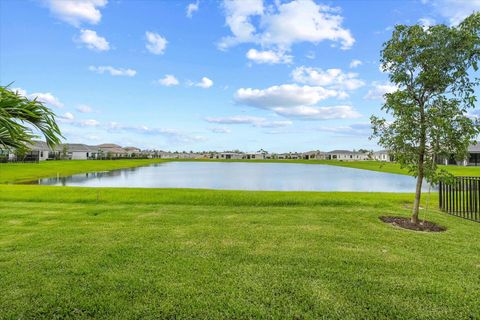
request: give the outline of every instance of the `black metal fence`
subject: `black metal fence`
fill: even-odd
[[[467,219],[480,222],[480,177],[456,177],[451,183],[441,182],[439,184],[439,206],[441,210],[447,213]]]

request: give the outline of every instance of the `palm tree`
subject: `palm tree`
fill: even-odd
[[[36,129],[41,132],[45,138],[48,145],[52,147],[60,143],[60,138],[63,137],[58,126],[55,121],[55,114],[41,102],[36,99],[31,100],[9,89],[8,86],[0,86],[0,147],[7,149],[24,149],[26,144],[31,142],[33,138],[38,137],[32,129]]]

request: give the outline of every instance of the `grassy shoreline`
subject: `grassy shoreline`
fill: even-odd
[[[34,181],[41,178],[54,177],[56,176],[63,177],[75,174],[99,171],[103,171],[129,168],[165,162],[165,160],[159,159],[126,159],[124,160],[70,160],[48,161],[44,161],[37,163],[4,163],[0,164],[0,184],[22,183]]]

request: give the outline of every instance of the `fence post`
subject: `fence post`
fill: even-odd
[[[439,181],[439,208],[444,212],[473,221],[480,222],[480,177],[455,177],[451,184],[443,181]]]

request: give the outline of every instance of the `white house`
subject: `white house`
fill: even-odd
[[[82,160],[95,159],[99,158],[100,152],[100,151],[99,147],[84,145],[86,144],[63,144],[61,147],[63,153],[63,148],[65,148],[67,158],[70,160]]]
[[[25,154],[25,156],[23,160],[34,160],[43,161],[55,158],[55,154],[56,150],[52,150],[48,145],[46,142],[42,141],[34,140],[31,144],[27,144],[26,147],[27,147],[29,151]]]
[[[374,152],[373,152],[371,156],[373,160],[385,162],[389,162],[393,160],[392,159],[388,151],[389,150],[382,150]]]
[[[326,158],[329,160],[351,161],[356,161],[367,160],[369,159],[368,154],[354,151],[344,150],[334,150],[329,152],[328,151]]]

